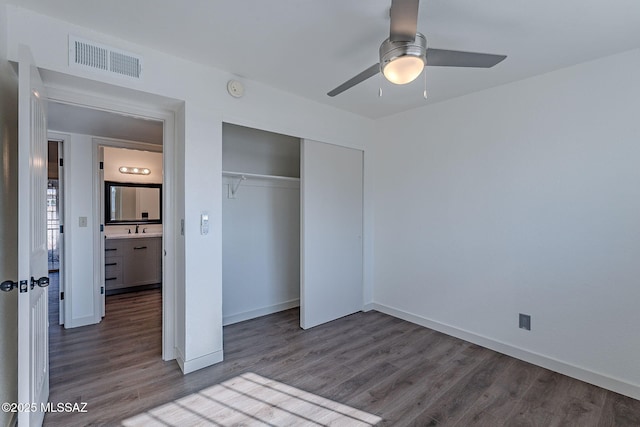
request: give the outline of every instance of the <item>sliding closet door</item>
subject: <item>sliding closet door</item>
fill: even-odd
[[[361,151],[313,141],[304,140],[302,144],[301,187],[301,327],[307,329],[361,310],[363,305],[363,245],[362,241],[363,219],[363,155]]]

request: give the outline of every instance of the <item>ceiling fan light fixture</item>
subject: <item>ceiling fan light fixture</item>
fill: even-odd
[[[411,82],[417,78],[421,73],[424,67],[424,63],[421,58],[409,55],[405,55],[397,58],[385,65],[382,71],[386,79],[395,84],[406,84]]]
[[[426,38],[418,32],[414,41],[410,42],[405,41],[397,42],[393,42],[388,39],[383,42],[380,48],[380,63],[381,70],[386,79],[395,84],[406,84],[416,79],[421,73],[426,63],[426,55],[427,45]]]

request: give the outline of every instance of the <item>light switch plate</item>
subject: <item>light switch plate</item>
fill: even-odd
[[[205,212],[201,214],[201,235],[207,235],[209,230],[209,218],[208,213]]]
[[[83,216],[82,216],[80,217],[79,218],[79,227],[87,227],[88,223],[88,218]]]

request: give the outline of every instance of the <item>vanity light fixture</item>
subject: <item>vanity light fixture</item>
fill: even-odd
[[[149,174],[151,173],[150,169],[146,168],[137,167],[123,166],[119,167],[119,172],[125,174],[150,175]]]

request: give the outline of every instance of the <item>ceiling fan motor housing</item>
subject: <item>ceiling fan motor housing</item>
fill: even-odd
[[[426,66],[426,61],[427,41],[424,35],[417,33],[414,41],[390,41],[390,39],[386,39],[381,45],[379,50],[380,60],[380,68],[382,73],[386,65],[398,58],[405,56],[413,56],[421,59]]]

